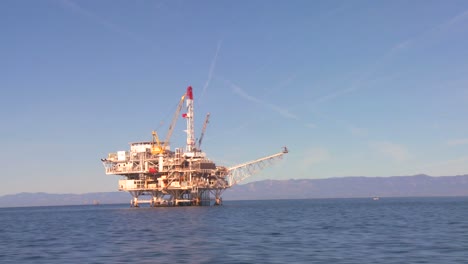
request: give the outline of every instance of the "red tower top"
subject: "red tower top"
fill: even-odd
[[[192,87],[190,86],[188,86],[186,96],[187,94],[187,96],[190,100],[194,100],[193,99]]]

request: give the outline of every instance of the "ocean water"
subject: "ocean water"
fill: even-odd
[[[130,208],[126,205],[74,206],[54,207],[0,208],[0,263],[468,263],[468,198],[382,198],[376,202],[371,199],[334,199],[255,201],[225,201],[222,207]]]

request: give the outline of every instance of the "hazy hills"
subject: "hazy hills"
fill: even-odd
[[[468,196],[468,175],[456,176],[432,177],[425,175],[416,175],[414,176],[382,177],[351,177],[319,179],[275,180],[264,180],[236,186],[226,191],[223,196],[223,200],[245,200],[268,199],[299,199],[322,198],[348,198],[371,197],[377,196],[382,197],[418,197],[441,196]],[[105,192],[101,193],[71,194],[24,193],[0,196],[0,207],[29,206],[58,205],[78,205],[98,203],[102,204],[115,203],[129,203],[131,196],[125,192]]]
[[[372,197],[376,196],[381,197],[419,197],[442,196],[468,196],[468,175],[455,176],[432,177],[425,175],[417,175],[413,176],[377,177],[351,177],[320,179],[278,180],[266,180],[235,186],[224,194],[224,199],[234,200],[247,199],[296,199],[319,198],[349,198]]]

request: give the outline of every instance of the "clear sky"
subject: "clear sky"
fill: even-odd
[[[468,174],[468,1],[216,1],[182,1],[46,0],[42,1],[0,0],[0,135],[1,195],[22,192],[78,193],[116,190],[119,177],[105,175],[100,159],[115,151],[128,149],[128,142],[150,140],[154,128],[164,137],[179,99],[189,84],[194,88],[197,136],[207,112],[212,114],[203,145],[208,156],[219,164],[231,165],[278,152],[286,145],[291,151],[283,161],[249,180],[362,176],[389,176],[427,174],[435,176]],[[184,122],[180,119],[172,137],[173,146],[184,146]]]

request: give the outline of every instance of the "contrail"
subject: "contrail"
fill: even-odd
[[[409,48],[413,43],[418,41],[422,42],[424,37],[428,37],[437,33],[438,32],[444,31],[468,18],[468,9],[452,17],[446,21],[436,25],[429,29],[418,34],[413,37],[401,42],[394,47],[395,50],[398,51],[402,49]]]
[[[227,81],[230,85],[233,91],[237,94],[243,98],[247,100],[264,106],[265,107],[270,109],[278,113],[282,116],[289,119],[299,120],[299,118],[295,115],[290,112],[286,109],[280,107],[263,101],[246,93],[243,89],[236,85],[228,81]]]
[[[333,91],[314,100],[311,104],[316,104],[331,100],[362,89],[368,85],[364,85],[370,82],[371,78],[382,66],[386,64],[399,53],[415,45],[424,39],[441,31],[446,30],[455,24],[460,23],[468,18],[468,10],[466,10],[445,21],[434,26],[427,30],[414,35],[410,38],[408,38],[403,41],[399,42],[378,58],[352,83],[350,87]],[[306,103],[310,105],[310,102]]]
[[[211,63],[208,75],[208,79],[206,81],[201,93],[199,101],[201,101],[207,89],[210,84],[216,65],[218,55],[222,44],[222,40],[221,39],[218,43],[214,58],[213,59]]]

